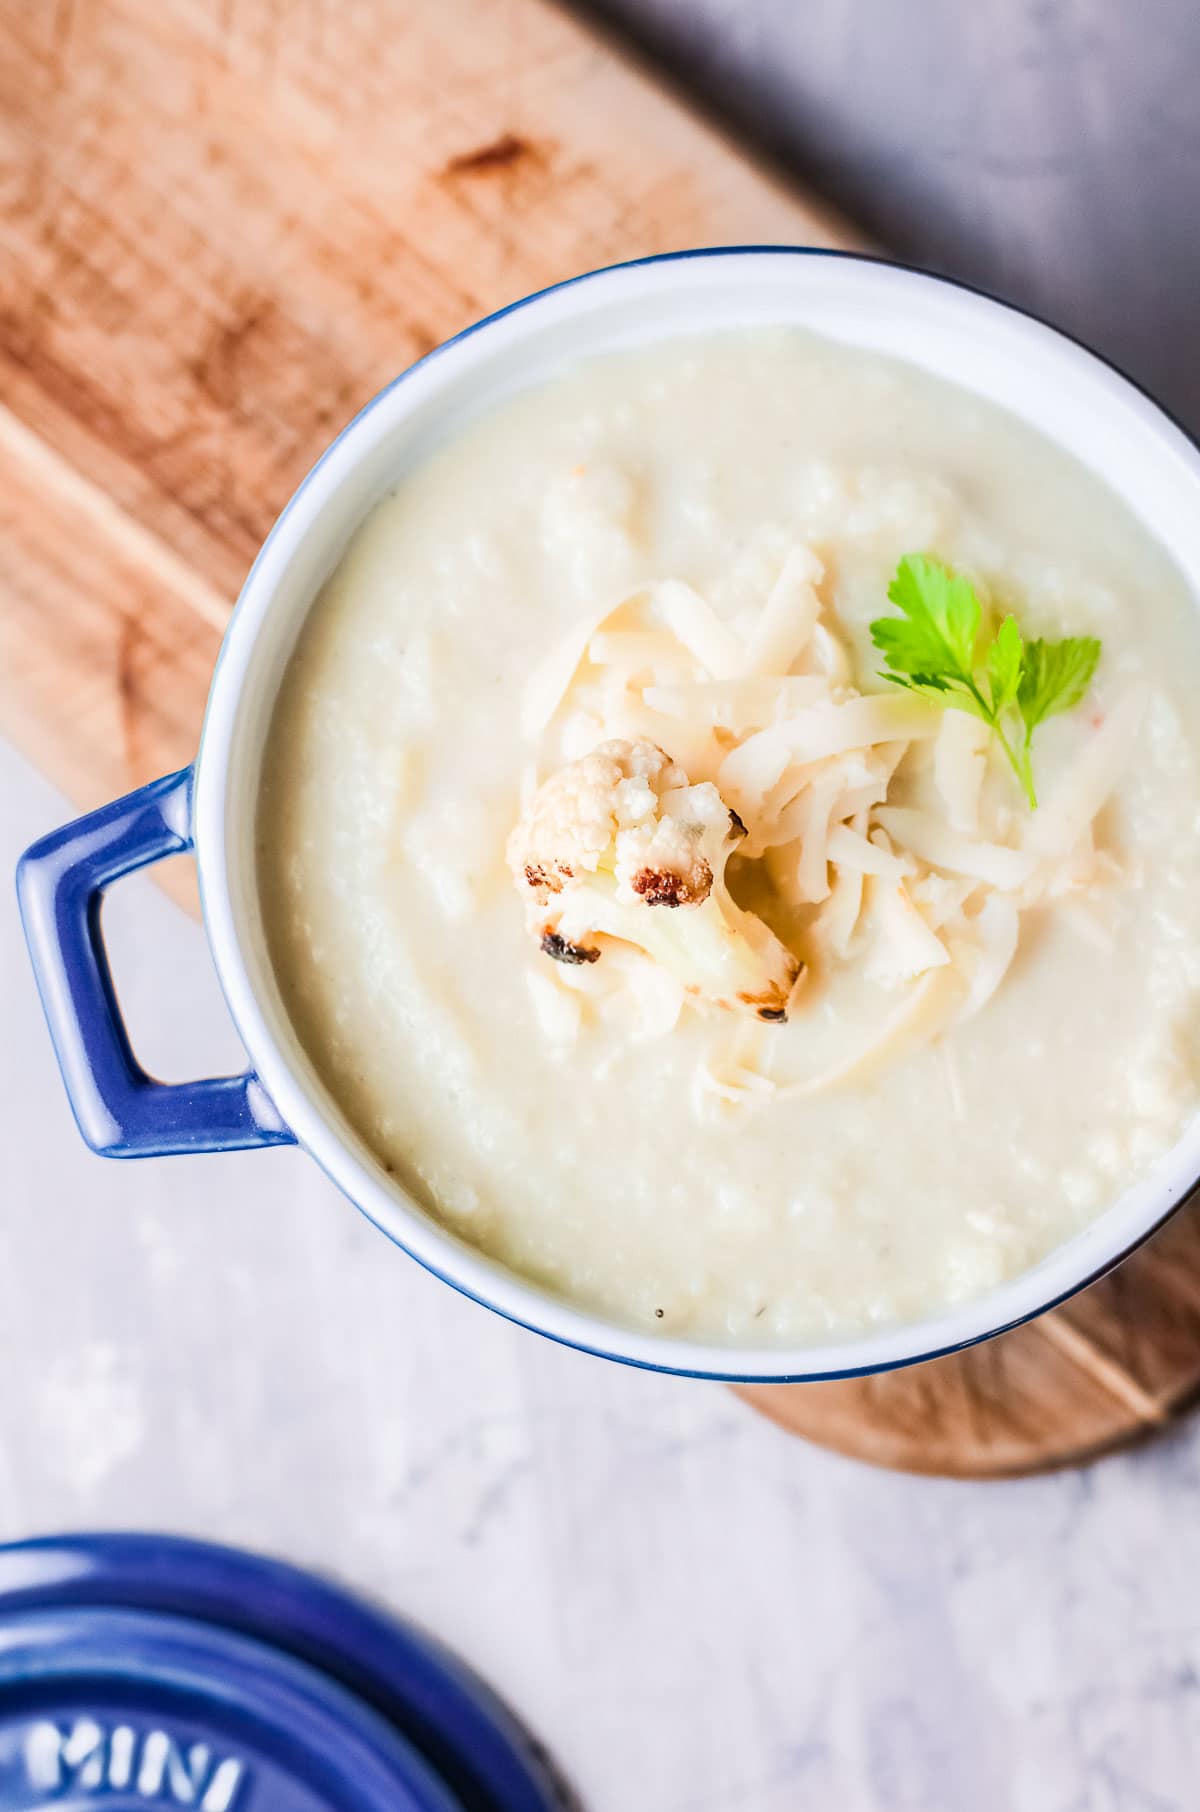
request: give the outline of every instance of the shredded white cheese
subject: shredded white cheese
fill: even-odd
[[[880,875],[896,882],[911,872],[913,865],[855,830],[849,824],[841,823],[831,829],[827,842],[827,859],[836,866],[845,867],[864,875]]]
[[[778,1085],[774,1097],[777,1101],[809,1097],[868,1081],[878,1070],[918,1042],[926,1041],[945,1027],[952,1013],[957,996],[957,979],[949,970],[924,974],[919,980],[908,985],[898,1006],[882,1022],[875,1032],[847,1058],[806,1079]]]
[[[873,937],[864,967],[865,975],[886,987],[892,987],[950,963],[950,954],[942,940],[929,926],[913,901],[904,881],[895,882],[872,876],[868,882],[868,911]]]
[[[1147,704],[1146,690],[1136,686],[1109,709],[1064,774],[1057,781],[1029,823],[1025,846],[1040,857],[1065,859],[1071,855],[1086,830],[1104,806],[1130,760]]]
[[[824,674],[833,689],[850,686],[852,674],[850,658],[843,642],[824,624],[818,620],[812,628],[811,645],[814,662],[820,672]]]
[[[580,619],[530,678],[521,713],[527,734],[557,738],[559,760],[576,758],[609,738],[650,739],[685,769],[691,783],[712,781],[745,830],[734,860],[762,861],[778,902],[794,918],[794,951],[805,962],[787,1007],[791,1020],[822,1010],[823,980],[846,964],[880,993],[874,1029],[850,1051],[808,1078],[778,1075],[780,1054],[798,1050],[772,1026],[746,1018],[701,1063],[693,1081],[697,1112],[734,1113],[865,1081],[885,1061],[982,1011],[1008,974],[1019,950],[1022,912],[1031,906],[1088,895],[1120,876],[1112,855],[1096,846],[1095,823],[1130,757],[1146,701],[1140,690],[1125,694],[1095,722],[1037,814],[1031,817],[990,768],[990,731],[972,716],[901,691],[859,695],[846,646],[822,609],[823,564],[810,548],[794,544],[760,607],[731,626],[694,587],[676,578],[649,581]],[[666,1037],[693,1005],[676,979],[633,947],[609,941],[603,960],[530,978],[534,1007],[546,1040],[563,1049],[597,1021],[635,1039]],[[531,764],[521,783],[525,799],[539,769]]]
[[[665,631],[653,629],[599,630],[592,635],[587,646],[588,659],[597,665],[613,665],[632,668],[649,668],[662,660],[680,661],[681,649],[677,638]]]
[[[828,847],[833,807],[841,791],[841,776],[835,773],[827,776],[808,790],[807,806],[800,835],[801,849],[797,875],[799,897],[802,901],[815,903],[824,900],[829,893],[828,870],[829,858]]]
[[[875,810],[874,817],[897,844],[933,867],[975,877],[998,889],[1011,890],[1019,888],[1030,876],[1035,860],[1027,851],[1010,849],[994,843],[972,840],[956,833],[928,812],[905,808],[881,806]]]
[[[742,660],[742,671],[747,675],[785,675],[806,650],[821,609],[816,587],[824,575],[824,567],[812,550],[799,543],[789,553],[745,648]]]
[[[843,703],[819,703],[791,719],[756,733],[729,754],[722,766],[718,781],[722,791],[740,811],[744,803],[752,812],[782,777],[789,764],[810,763],[871,745],[933,736],[940,726],[941,712],[921,698],[901,693],[856,698]]]
[[[828,897],[812,924],[812,936],[817,946],[824,949],[835,958],[845,960],[860,917],[864,895],[864,873],[851,866],[835,867],[834,880]]]
[[[583,614],[533,670],[524,689],[521,712],[522,731],[527,738],[535,737],[544,730],[556,713],[586,653],[592,636],[619,608],[639,596],[636,588]]]
[[[738,673],[741,660],[741,650],[736,636],[717,616],[710,605],[690,586],[679,580],[659,581],[650,588],[651,598],[670,630],[714,678],[730,678]]]
[[[727,682],[709,681],[686,684],[658,684],[646,687],[643,696],[652,708],[674,718],[703,721],[741,732],[770,725],[828,697],[828,683],[820,676],[789,675],[778,677],[754,677]]]
[[[955,955],[967,978],[967,992],[958,1016],[965,1021],[981,1011],[1001,983],[1016,953],[1019,934],[1019,915],[1014,903],[994,893],[984,903],[979,913],[970,923],[969,937],[954,942]]]
[[[944,803],[950,829],[973,836],[979,829],[980,796],[985,773],[990,734],[988,726],[977,718],[957,709],[946,709],[934,746],[934,770],[936,785]]]

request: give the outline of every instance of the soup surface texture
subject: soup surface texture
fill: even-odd
[[[798,1345],[912,1319],[975,1296],[1028,1267],[1099,1214],[1167,1152],[1197,1107],[1200,1075],[1200,770],[1195,726],[1200,654],[1195,604],[1179,574],[1116,497],[1080,466],[1003,411],[915,370],[789,329],[752,330],[653,345],[581,365],[485,416],[400,480],[363,524],[312,608],[287,671],[265,753],[259,819],[261,889],[272,956],[287,1011],[329,1092],[380,1163],[442,1223],[515,1271],[612,1319],[695,1338]],[[566,966],[539,948],[506,861],[506,844],[534,786],[611,737],[649,739],[737,808],[751,834],[728,879],[806,966],[782,1024],[708,1006],[630,945]],[[969,576],[993,621],[1011,609],[1026,637],[1099,637],[1100,661],[1082,702],[1042,724],[1033,743],[1034,813],[985,725],[888,685],[869,635],[901,560],[920,551]],[[763,773],[759,754],[721,765],[737,743],[818,704],[822,725],[860,691],[913,711],[911,738]],[[785,634],[738,693],[769,599]]]

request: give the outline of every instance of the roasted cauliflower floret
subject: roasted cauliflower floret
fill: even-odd
[[[609,741],[548,777],[509,839],[507,860],[526,902],[528,922],[547,956],[572,964],[599,960],[606,938],[630,943],[672,972],[696,1001],[779,1021],[801,965],[762,921],[733,902],[723,879],[728,858],[746,831],[711,783],[691,785],[684,770],[653,742]]]

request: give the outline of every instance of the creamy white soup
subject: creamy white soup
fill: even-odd
[[[1160,548],[1097,479],[1010,415],[914,369],[781,328],[683,339],[586,363],[490,413],[397,483],[362,525],[312,609],[286,674],[265,755],[259,822],[261,887],[273,959],[288,1013],[329,1092],[389,1174],[453,1232],[542,1286],[625,1323],[698,1338],[795,1345],[909,1320],[973,1297],[1023,1270],[1091,1221],[1168,1149],[1197,1108],[1200,1071],[1200,771],[1195,730],[1200,644],[1195,601]]]

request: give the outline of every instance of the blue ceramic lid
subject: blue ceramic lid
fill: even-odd
[[[32,1812],[43,1807],[132,1812],[186,1805],[200,1812],[559,1812],[571,1802],[533,1742],[483,1683],[428,1635],[295,1568],[229,1549],[160,1536],[102,1535],[58,1538],[0,1547],[0,1812]]]

